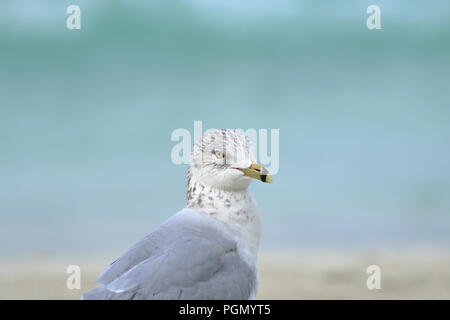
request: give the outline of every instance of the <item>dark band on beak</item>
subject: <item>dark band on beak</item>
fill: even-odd
[[[261,171],[262,171],[260,175],[261,179],[262,182],[266,182],[267,178],[267,176],[269,173],[267,169],[263,167],[261,167]]]

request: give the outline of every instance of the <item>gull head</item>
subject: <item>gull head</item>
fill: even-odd
[[[254,157],[251,151],[251,141],[239,131],[231,129],[222,129],[220,130],[208,130],[201,139],[194,144],[191,156],[191,165],[189,170],[190,178],[203,185],[222,190],[245,190],[254,178],[263,182],[272,183],[272,177],[265,168],[255,162]]]

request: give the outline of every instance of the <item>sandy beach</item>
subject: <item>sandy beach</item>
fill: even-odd
[[[401,250],[397,252],[324,253],[301,252],[291,253],[262,253],[259,261],[260,283],[258,299],[450,299],[450,255],[445,251],[415,250]],[[28,262],[17,262],[3,263],[0,267],[0,299],[79,299],[80,295],[94,287],[96,278],[104,268],[108,260],[97,258],[95,262],[87,258],[77,261],[69,261],[46,259],[35,259]],[[68,264],[78,264],[81,269],[81,290],[69,290],[66,286],[66,269]],[[381,289],[369,290],[366,285],[367,274],[366,267],[373,264],[380,266],[382,274]]]

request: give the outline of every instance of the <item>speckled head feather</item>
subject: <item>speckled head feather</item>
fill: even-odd
[[[203,188],[231,191],[245,190],[252,180],[245,176],[238,168],[250,167],[254,159],[251,153],[251,149],[250,140],[239,131],[231,129],[221,129],[219,130],[210,130],[198,141],[194,144],[191,156],[191,164],[188,173],[188,188],[187,195],[189,200],[193,198],[198,188]]]
[[[252,158],[250,154],[250,140],[239,131],[232,129],[222,129],[220,130],[213,130],[209,131],[198,141],[194,145],[191,157],[191,166],[197,167],[200,166],[235,166],[247,164],[248,160]],[[217,158],[216,152],[220,152],[223,156],[223,158]],[[241,163],[243,161],[246,163]]]

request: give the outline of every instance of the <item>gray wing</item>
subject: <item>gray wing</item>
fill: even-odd
[[[98,278],[103,285],[84,295],[83,299],[249,299],[256,284],[256,272],[239,255],[236,242],[229,237],[214,225],[210,219],[178,214],[154,232],[135,245],[115,262]]]

